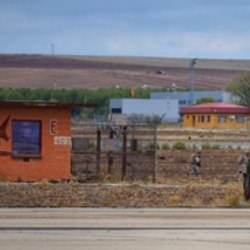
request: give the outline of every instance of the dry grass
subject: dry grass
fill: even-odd
[[[166,189],[171,188],[166,192],[169,192],[167,199],[167,206],[174,207],[249,207],[250,203],[245,201],[243,196],[242,183],[242,179],[232,180],[227,180],[213,179],[207,180],[200,177],[192,177],[182,178],[178,177],[172,178],[168,178],[158,177],[156,183],[151,182],[139,181],[125,181],[121,182],[118,178],[111,175],[105,175],[102,182],[105,184],[114,183],[118,184],[118,188],[122,190],[123,185],[126,186],[131,185],[140,187],[145,188],[154,192],[159,192],[158,188],[164,190],[164,186]],[[172,186],[175,191],[170,191]]]
[[[182,197],[179,195],[171,195],[170,197],[169,195],[168,202],[169,206],[175,206],[173,207],[177,206],[181,206],[182,203],[183,205],[183,197]]]
[[[119,183],[121,180],[122,179],[118,177],[110,174],[108,174],[104,175],[101,179],[101,182],[104,183]]]
[[[106,174],[96,185],[90,186],[78,183],[74,180],[67,182],[60,182],[64,185],[57,185],[57,183],[52,183],[46,179],[42,180],[37,186],[30,183],[21,183],[17,186],[9,182],[1,182],[1,188],[6,190],[1,195],[2,205],[11,203],[12,204],[21,204],[26,207],[28,202],[32,201],[34,195],[35,206],[51,206],[52,202],[54,206],[62,206],[69,204],[76,206],[98,206],[117,207],[121,206],[136,207],[234,207],[238,208],[243,207],[250,207],[250,202],[244,201],[242,186],[242,178],[235,180],[229,180],[225,181],[217,179],[206,180],[202,178],[188,178],[184,179],[179,177],[168,179],[158,178],[156,183],[141,181],[136,181],[132,182],[128,180],[122,182],[115,176]]]
[[[168,206],[184,207],[188,206],[189,207],[250,207],[250,203],[244,200],[242,185],[242,179],[234,180],[228,180],[226,181],[217,179],[205,180],[201,178],[196,178],[193,177],[185,179],[181,178],[172,178],[167,180],[164,178],[158,178],[157,181],[159,184],[163,184],[184,187],[180,189],[180,192],[169,196],[168,201]]]

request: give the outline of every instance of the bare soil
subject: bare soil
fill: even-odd
[[[133,57],[101,57],[79,56],[60,56],[38,55],[1,55],[0,57],[0,86],[5,87],[26,87],[30,88],[51,87],[55,85],[58,88],[88,88],[93,89],[98,88],[102,88],[119,85],[122,87],[142,87],[146,85],[151,88],[170,88],[174,82],[180,88],[188,88],[189,76],[189,59],[163,58]],[[224,89],[228,84],[232,82],[233,78],[240,73],[249,70],[250,66],[250,61],[224,60],[211,60],[199,59],[195,67],[195,87],[201,89]],[[159,69],[165,73],[159,74]]]

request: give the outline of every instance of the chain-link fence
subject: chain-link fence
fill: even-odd
[[[236,159],[238,155],[242,153],[242,149],[249,145],[245,132],[239,132],[235,133],[210,131],[187,131],[182,129],[166,130],[152,126],[130,126],[102,127],[91,124],[76,123],[73,127],[72,174],[76,176],[79,181],[90,181],[98,179],[117,181],[120,180],[140,180],[151,181],[168,180],[168,178],[188,178],[190,171],[189,159],[195,147],[202,149],[202,164],[201,175],[203,178],[216,179],[233,179],[237,174],[238,168]],[[181,150],[176,150],[173,146],[177,140],[183,140],[186,149]]]
[[[114,126],[110,127],[104,126],[97,126],[93,124],[74,123],[72,130],[73,134],[72,151],[72,174],[76,176],[81,181],[89,181],[97,179],[114,178],[124,180],[134,180],[138,179],[142,180],[153,180],[155,177],[155,170],[156,148],[154,134],[154,128],[147,126],[138,125],[136,126]]]

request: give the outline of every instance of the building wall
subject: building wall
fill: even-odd
[[[164,114],[164,120],[170,122],[176,122],[180,119],[179,112],[179,108],[178,101],[176,100],[167,100],[139,99],[111,99],[110,104],[110,109],[111,113],[112,111],[120,109],[121,110],[121,114],[128,114],[126,115],[132,114],[155,115],[163,116]]]
[[[248,116],[244,115],[221,114],[187,114],[183,115],[183,127],[207,128],[210,129],[216,128],[225,129],[242,129],[246,128],[246,122],[248,118]]]
[[[179,101],[179,105],[180,107],[184,107],[189,106],[190,95],[190,91],[181,91],[179,92],[154,92],[150,94],[150,98],[153,99],[176,99]],[[215,99],[217,103],[218,102],[230,102],[231,96],[228,92],[222,91],[194,91],[193,94],[193,101],[194,103],[198,100],[202,98],[211,97]]]
[[[39,181],[43,179],[53,180],[54,179],[66,179],[70,178],[71,147],[70,143],[71,129],[71,125],[70,108],[42,107],[0,107],[0,125],[10,114],[10,119],[6,129],[7,134],[10,140],[6,141],[0,138],[0,178],[11,181],[16,181],[20,180],[25,181]],[[41,156],[36,158],[30,157],[23,157],[17,156],[13,157],[12,152],[12,124],[13,120],[27,120],[32,121],[37,120],[41,121]]]

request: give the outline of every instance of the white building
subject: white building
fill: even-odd
[[[110,102],[110,113],[115,114],[124,114],[129,115],[133,114],[154,115],[164,116],[163,120],[166,122],[177,122],[180,120],[178,100],[162,99],[111,99]]]
[[[190,106],[190,91],[182,91],[178,92],[154,92],[150,94],[150,98],[153,99],[177,99],[179,103],[179,107],[182,108],[180,107]],[[194,105],[198,100],[199,100],[203,98],[211,97],[215,99],[216,102],[231,102],[232,97],[231,96],[229,92],[219,90],[217,91],[194,91],[192,97]]]

